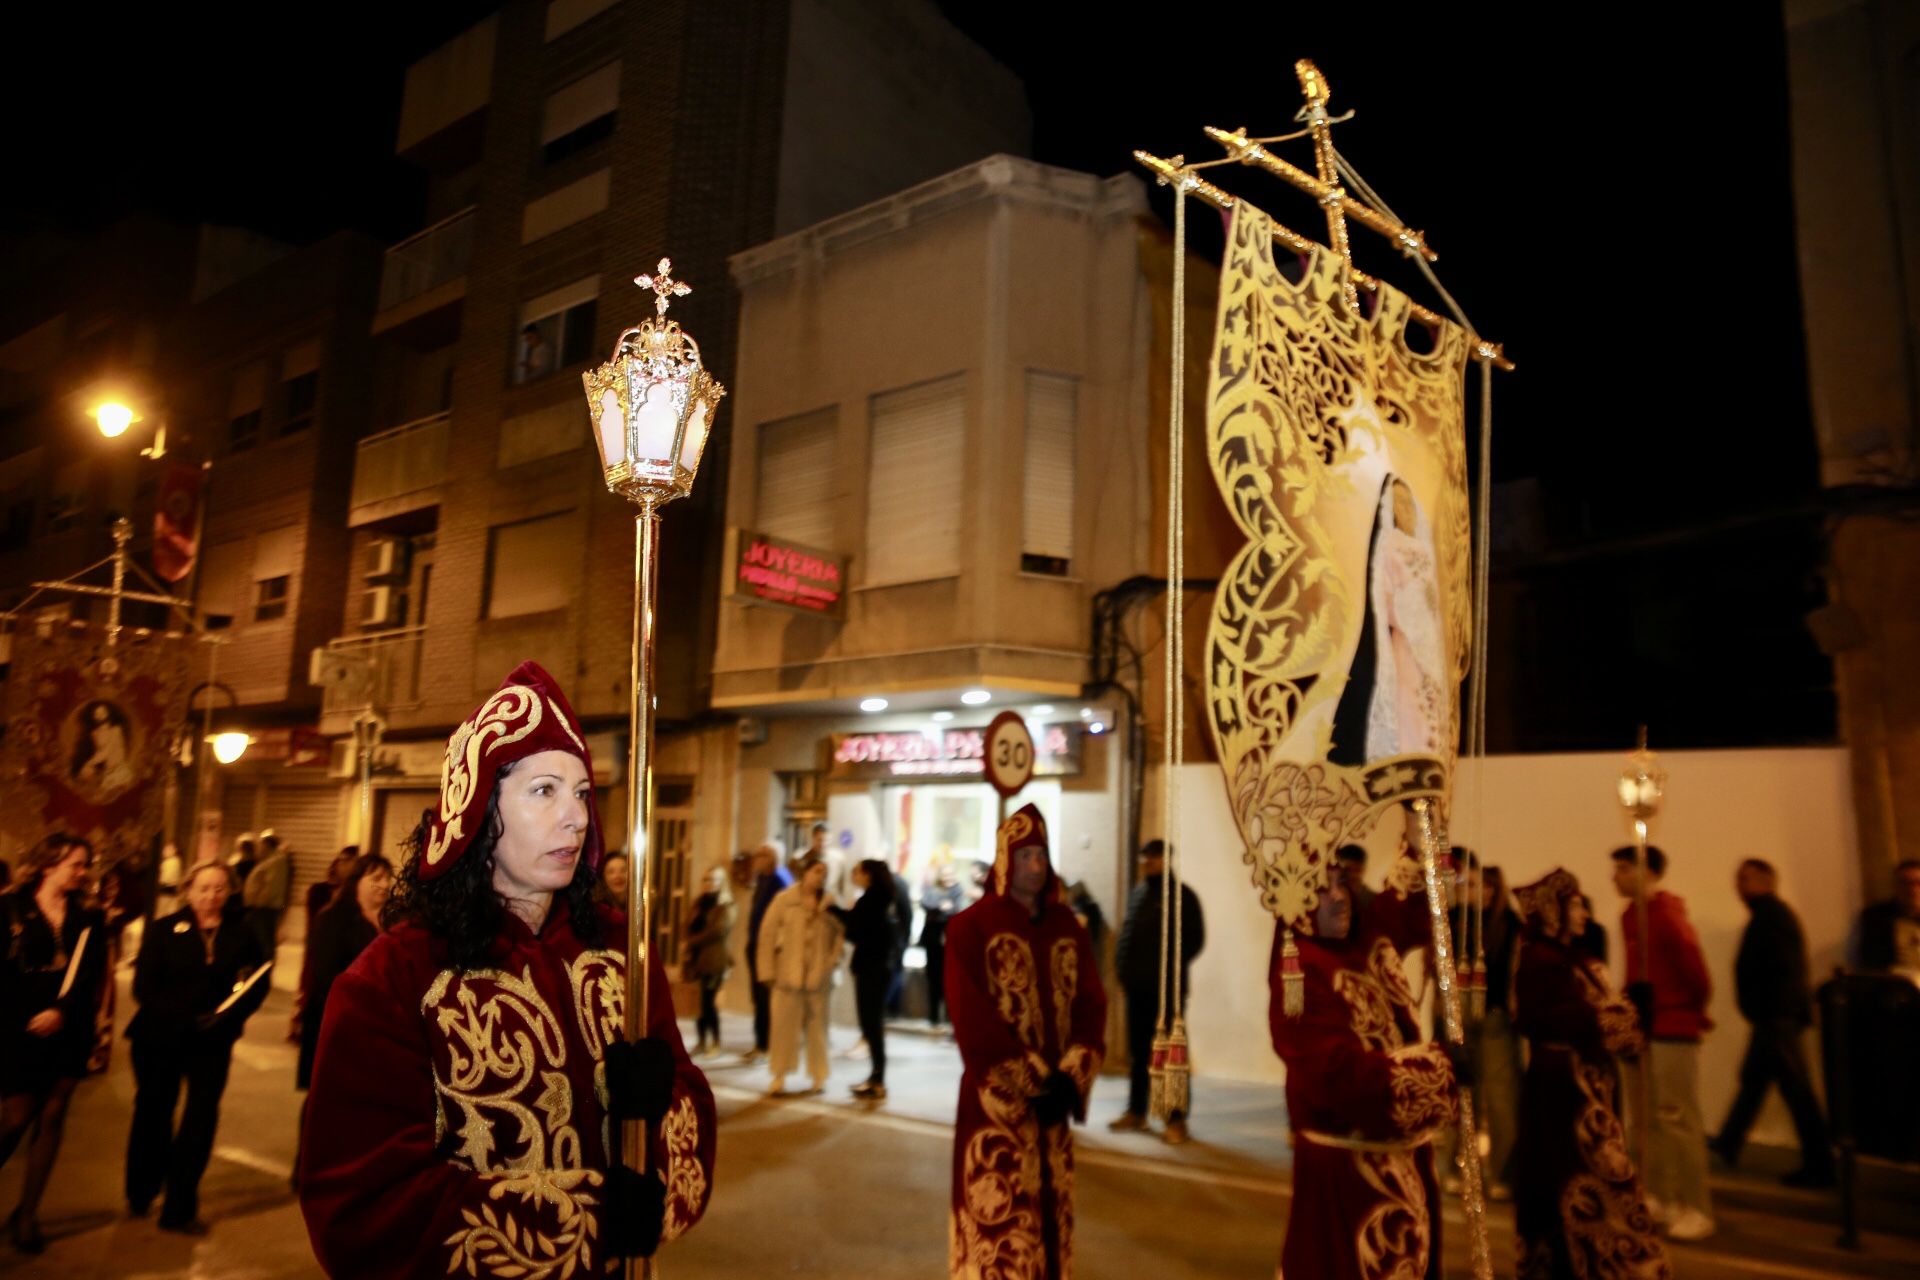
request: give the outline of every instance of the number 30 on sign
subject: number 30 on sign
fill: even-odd
[[[1022,789],[1033,776],[1035,756],[1033,739],[1021,716],[1014,711],[1003,711],[991,722],[987,730],[985,767],[988,782],[1004,797],[1011,797]]]

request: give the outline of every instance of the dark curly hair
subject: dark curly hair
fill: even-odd
[[[423,881],[419,873],[434,811],[424,809],[421,819],[404,843],[406,857],[382,912],[382,927],[389,928],[404,922],[416,923],[447,944],[450,964],[461,973],[484,967],[491,962],[490,947],[506,926],[508,907],[492,885],[493,853],[504,828],[499,813],[499,783],[516,767],[510,762],[495,775],[479,832],[456,863],[438,878]],[[572,930],[588,948],[602,945],[604,929],[593,898],[599,875],[583,858],[576,865],[574,877],[562,895],[568,904]]]

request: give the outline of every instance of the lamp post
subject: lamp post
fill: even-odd
[[[594,433],[609,491],[636,504],[635,604],[631,656],[631,707],[627,778],[630,875],[627,909],[625,1032],[630,1042],[644,1037],[649,1020],[647,968],[652,951],[651,762],[657,699],[655,677],[660,507],[690,493],[717,406],[726,389],[704,369],[697,343],[666,316],[671,298],[688,295],[690,287],[671,278],[671,260],[662,257],[654,274],[637,276],[634,283],[655,293],[656,316],[622,332],[610,360],[582,375]],[[627,1122],[622,1131],[622,1162],[639,1173],[647,1172],[648,1136],[645,1122]],[[625,1269],[628,1277],[653,1275],[651,1259],[628,1259]]]
[[[1636,948],[1642,980],[1651,984],[1647,881],[1651,822],[1659,811],[1667,778],[1656,754],[1649,749],[1647,728],[1640,726],[1636,750],[1628,755],[1626,767],[1617,781],[1617,795],[1635,841],[1636,879],[1634,901],[1637,934]],[[1649,1119],[1652,1027],[1644,1028],[1649,1043],[1642,1052],[1635,1102],[1638,1153],[1643,1169],[1647,1154]]]

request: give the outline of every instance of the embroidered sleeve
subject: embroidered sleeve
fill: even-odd
[[[596,1216],[602,1174],[580,1166],[565,1074],[548,1071],[500,1105],[525,1111],[523,1125],[493,1123],[486,1087],[501,1070],[530,1076],[539,1069],[535,1041],[558,1029],[550,1011],[531,1007],[508,982],[494,999],[458,1001],[430,1016],[431,1029],[461,1043],[456,1072],[438,1088],[417,992],[408,999],[391,937],[335,983],[328,1000],[305,1125],[299,1181],[302,1210],[317,1259],[329,1275],[400,1277],[454,1274],[548,1280],[591,1274],[599,1259]],[[501,1050],[500,1025],[510,1019],[526,1027],[521,1042]],[[442,1147],[442,1138],[469,1154],[464,1164]],[[493,1145],[504,1134],[521,1144],[509,1153]]]
[[[689,1230],[702,1218],[711,1196],[717,1145],[717,1112],[709,1084],[700,1069],[692,1063],[681,1038],[664,969],[656,959],[650,966],[649,1035],[666,1040],[673,1050],[676,1066],[674,1101],[655,1133],[652,1151],[653,1166],[661,1171],[667,1187],[662,1239],[671,1241]]]
[[[1412,1136],[1448,1123],[1454,1118],[1455,1106],[1451,1065],[1440,1045],[1430,1042],[1391,1051],[1388,1081],[1392,1099],[1389,1118],[1392,1125],[1401,1135]]]

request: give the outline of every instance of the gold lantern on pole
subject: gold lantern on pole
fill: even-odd
[[[1634,840],[1636,875],[1634,899],[1639,967],[1643,981],[1651,982],[1648,906],[1648,853],[1652,820],[1657,816],[1668,777],[1656,754],[1649,749],[1647,727],[1640,726],[1636,750],[1628,755],[1626,765],[1616,783],[1616,792]],[[1638,1074],[1634,1109],[1639,1160],[1646,1161],[1649,1121],[1651,1063],[1644,1053]],[[1653,1028],[1644,1028],[1650,1041]]]
[[[649,1022],[647,968],[651,958],[654,861],[649,854],[653,793],[651,765],[657,697],[655,679],[660,507],[690,493],[724,387],[705,370],[697,343],[666,315],[671,298],[688,295],[690,286],[671,278],[671,261],[662,257],[654,274],[637,276],[634,283],[655,293],[656,316],[622,332],[610,360],[582,375],[595,437],[608,490],[636,504],[635,602],[631,658],[631,711],[627,777],[629,849],[632,866],[626,907],[628,924],[625,1032],[629,1042],[644,1037]],[[621,1142],[623,1164],[639,1172],[647,1171],[648,1135],[645,1122],[624,1123]],[[653,1275],[650,1259],[628,1260],[627,1275]]]

